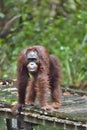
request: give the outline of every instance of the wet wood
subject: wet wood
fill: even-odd
[[[17,100],[17,89],[11,86],[8,87],[6,86],[3,87],[1,84],[0,88],[1,90],[0,97],[0,116],[4,116],[4,118],[9,118],[7,119],[15,118],[19,118],[26,122],[31,122],[36,124],[45,125],[52,125],[53,127],[64,128],[62,129],[72,130],[76,129],[77,130],[87,130],[87,93],[83,91],[78,92],[80,91],[79,90],[77,91],[73,90],[73,92],[69,90],[69,92],[68,89],[64,91],[64,88],[63,91],[64,93],[62,97],[62,106],[58,109],[57,110],[45,111],[39,108],[38,105],[38,104],[35,106],[27,106],[29,105],[23,106],[22,111],[20,115],[13,115],[11,111],[12,103],[13,102],[12,98],[16,98],[14,99]],[[66,93],[68,92],[68,94]]]

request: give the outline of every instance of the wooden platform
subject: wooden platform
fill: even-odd
[[[63,89],[63,91],[67,91],[63,93],[62,100],[62,106],[57,110],[45,111],[39,108],[37,107],[39,106],[24,106],[22,111],[20,115],[16,115],[16,116],[12,114],[11,109],[13,100],[11,99],[16,98],[16,88],[11,86],[7,87],[9,86],[4,85],[0,85],[0,92],[1,90],[0,99],[1,103],[0,104],[0,116],[3,116],[4,118],[11,119],[20,119],[26,122],[42,125],[48,125],[54,127],[63,128],[65,130],[87,130],[87,93],[83,91],[78,91],[71,89],[66,89],[68,90]]]

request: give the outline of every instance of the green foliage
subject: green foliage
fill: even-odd
[[[23,22],[19,23],[18,19],[14,24],[11,29],[12,30],[18,29],[18,31],[13,32],[15,33],[11,33],[5,38],[7,39],[0,39],[0,49],[1,47],[0,54],[1,58],[0,65],[1,66],[0,71],[2,76],[5,77],[13,77],[16,75],[17,57],[20,51],[28,46],[37,45],[37,44],[45,46],[49,51],[50,53],[55,55],[59,57],[62,66],[63,78],[63,84],[67,85],[71,85],[73,84],[77,85],[77,86],[81,84],[81,82],[86,82],[87,72],[87,10],[86,5],[87,7],[87,1],[85,0],[82,1],[78,0],[67,0],[67,2],[63,3],[64,5],[62,6],[61,0],[56,1],[56,0],[52,1],[46,0],[39,1],[37,0],[27,1],[29,0],[16,1],[18,0],[10,1],[12,0],[9,0],[5,1],[5,8],[9,8],[10,7],[9,11],[5,13],[3,12],[0,13],[0,17],[5,15],[11,18],[12,16],[20,13],[22,17],[22,21]]]
[[[35,130],[45,130],[43,129],[48,130],[62,130],[62,129],[50,126],[43,126],[39,125],[41,126],[37,125],[39,126],[35,126]]]

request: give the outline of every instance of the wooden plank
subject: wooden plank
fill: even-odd
[[[2,116],[6,118],[19,118],[27,122],[38,123],[36,124],[45,125],[49,125],[53,127],[56,127],[65,129],[70,130],[70,129],[72,130],[76,129],[77,130],[83,129],[81,130],[86,130],[87,126],[86,124],[81,122],[75,121],[70,120],[66,118],[66,119],[59,118],[54,115],[55,116],[51,116],[54,114],[51,113],[50,115],[49,112],[44,111],[44,113],[41,109],[40,111],[40,113],[38,109],[34,108],[29,111],[22,111],[20,115],[15,116],[11,113],[11,109],[5,108],[2,109],[0,109],[0,116]]]
[[[36,124],[45,125],[53,125],[51,126],[61,128],[69,130],[71,129],[74,130],[74,129],[78,130],[82,129],[83,130],[87,130],[87,97],[81,95],[86,95],[86,93],[82,92],[78,93],[77,90],[75,94],[75,90],[72,94],[72,92],[68,95],[63,95],[62,100],[62,106],[58,109],[56,110],[54,109],[50,111],[45,111],[39,108],[38,107],[38,106],[31,107],[27,105],[23,107],[21,114],[16,116],[12,114],[11,109],[11,101],[13,97],[17,98],[16,95],[16,89],[10,86],[8,87],[6,86],[2,87],[1,85],[0,89],[2,92],[0,94],[0,101],[1,99],[0,108],[0,116],[4,116],[4,118],[20,118],[24,120],[22,121],[31,122]],[[6,99],[10,99],[10,102],[6,102]]]

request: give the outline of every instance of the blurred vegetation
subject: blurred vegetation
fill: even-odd
[[[62,0],[31,0],[33,1],[25,0],[13,0],[15,1],[9,0],[0,0],[0,59],[0,73],[1,77],[6,77],[12,78],[16,77],[17,57],[21,50],[27,47],[27,46],[36,45],[38,44],[46,47],[50,53],[56,55],[60,60],[62,66],[63,80],[63,84],[66,85],[74,85],[78,87],[82,84],[87,83],[87,0],[66,0],[68,1]]]

